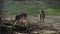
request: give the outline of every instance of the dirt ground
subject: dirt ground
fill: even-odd
[[[31,34],[33,34],[34,31],[34,33],[45,34],[60,34],[60,16],[47,16],[45,17],[45,21],[44,22],[40,22],[39,18],[40,20],[39,16],[37,17],[36,17],[32,16],[34,17],[29,17],[30,20],[31,18],[31,23],[34,23],[38,25],[39,28],[40,26],[41,30],[38,29],[31,32]]]
[[[60,16],[47,16],[45,17],[45,21],[44,22],[40,22],[39,18],[40,20],[39,16],[37,17],[32,16],[28,16],[28,18],[31,24],[35,24],[34,23],[38,25],[39,28],[40,26],[41,30],[38,30],[38,29],[31,32],[32,33],[30,34],[34,34],[32,32],[38,32],[40,34],[60,34]],[[7,18],[7,20],[8,20],[8,19]],[[13,20],[14,20],[14,19],[13,18]]]
[[[40,23],[40,25],[42,28],[42,30],[40,30],[40,34],[60,34],[59,31],[60,33],[60,16],[46,16],[45,21],[44,22],[39,22],[38,25]],[[49,29],[44,29],[47,28]],[[38,18],[39,20],[39,17]],[[42,32],[44,33],[41,33]]]

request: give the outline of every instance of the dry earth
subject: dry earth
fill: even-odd
[[[38,22],[36,23],[42,27],[42,30],[40,30],[39,34],[60,34],[59,31],[60,33],[60,16],[46,16],[45,21],[46,22]],[[37,19],[39,19],[39,17],[35,19],[38,21]]]
[[[39,34],[60,34],[60,16],[46,16],[45,21],[44,22],[40,22],[39,18],[40,20],[39,16],[37,17],[31,16],[33,17],[29,16],[28,15],[28,19],[29,19],[31,24],[35,24],[34,23],[38,25],[38,27],[41,27],[43,29],[41,30],[33,30],[39,32]],[[14,17],[12,15],[11,17],[14,19]],[[7,18],[6,18],[7,20],[9,19]],[[32,32],[31,34],[33,34]]]

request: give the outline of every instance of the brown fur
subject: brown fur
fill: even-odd
[[[24,22],[26,20],[27,16],[27,14],[26,13],[22,13],[20,14],[15,17],[15,21],[22,22]]]
[[[44,23],[45,16],[45,12],[43,11],[41,11],[40,17],[40,21],[41,19]]]
[[[26,13],[22,13],[18,15],[15,17],[15,20],[19,20],[24,17],[26,19],[27,18],[27,14]]]

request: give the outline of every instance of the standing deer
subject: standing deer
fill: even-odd
[[[44,22],[45,16],[45,12],[43,11],[41,11],[40,16],[40,20]]]

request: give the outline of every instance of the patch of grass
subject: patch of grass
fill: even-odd
[[[55,4],[51,5],[53,4],[47,4],[47,6],[48,10],[47,10],[49,15],[60,15],[60,5]]]
[[[60,5],[54,4],[44,4],[44,6],[42,6],[39,4],[38,3],[35,7],[33,4],[27,4],[21,3],[17,4],[13,3],[14,4],[7,5],[5,9],[6,10],[11,13],[20,13],[24,12],[29,14],[32,15],[35,13],[37,15],[40,13],[41,7],[47,8],[47,15],[60,15]]]

